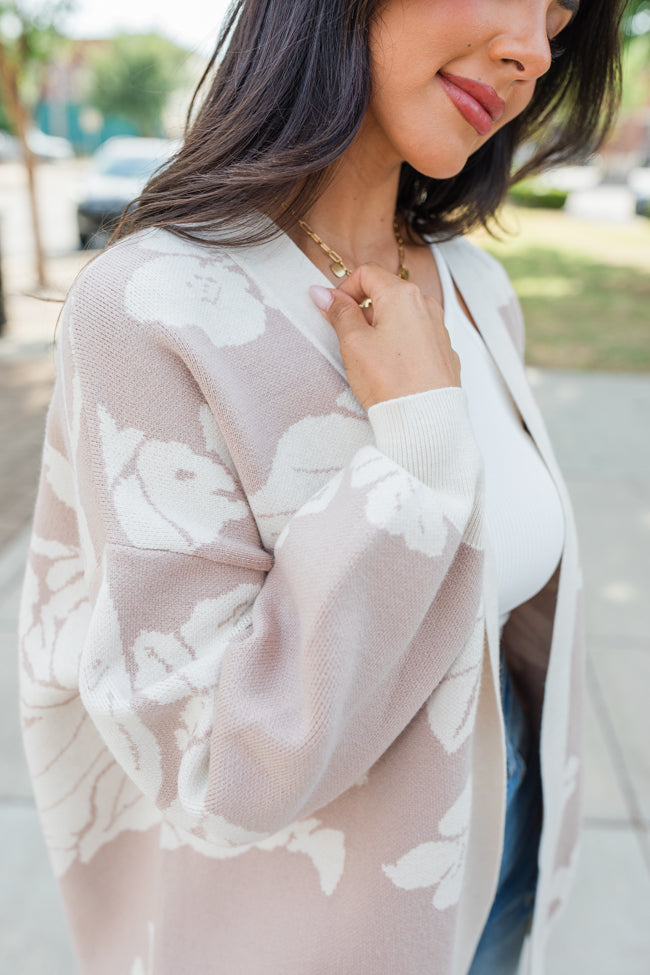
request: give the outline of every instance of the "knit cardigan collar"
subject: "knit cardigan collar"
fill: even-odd
[[[332,287],[331,282],[286,234],[282,233],[264,245],[228,249],[230,257],[257,280],[263,291],[273,296],[278,306],[301,333],[317,348],[342,376],[346,375],[336,334],[312,303],[305,283]],[[477,278],[475,261],[470,266],[466,263],[463,239],[456,239],[437,245],[449,267],[453,278],[518,408],[524,422],[557,484],[562,482],[545,428],[531,392],[520,359],[505,329],[497,307],[482,297],[490,292]]]

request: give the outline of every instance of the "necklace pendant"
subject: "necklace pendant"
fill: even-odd
[[[329,247],[312,229],[304,220],[298,220],[298,226],[323,250],[330,260],[330,271],[339,279],[350,276],[353,272],[345,264],[340,255]],[[404,265],[405,252],[404,243],[400,234],[398,221],[396,216],[393,223],[395,238],[398,248],[399,277],[405,280],[409,280],[409,272]],[[365,299],[367,303],[362,303],[360,307],[368,307],[369,299]]]

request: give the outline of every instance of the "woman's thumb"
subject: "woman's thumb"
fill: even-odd
[[[317,285],[309,288],[310,296],[312,300],[334,327],[339,337],[362,326],[367,326],[367,321],[359,306],[352,297],[337,289],[330,289]]]
[[[334,293],[336,289],[330,289],[320,285],[314,285],[309,288],[309,293],[312,300],[317,307],[324,313],[328,312],[334,300]]]

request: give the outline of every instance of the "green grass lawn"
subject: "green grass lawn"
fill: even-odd
[[[574,219],[562,212],[537,211],[507,206],[502,215],[503,232],[497,241],[483,233],[474,235],[476,242],[496,256],[506,267],[523,307],[527,328],[527,363],[538,366],[630,371],[650,370],[650,221],[641,218],[624,225],[608,224]]]

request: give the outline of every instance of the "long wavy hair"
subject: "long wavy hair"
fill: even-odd
[[[270,238],[278,228],[289,229],[317,198],[338,159],[357,134],[371,98],[369,27],[386,0],[233,0],[215,50],[191,102],[184,144],[166,167],[154,175],[137,200],[126,210],[114,238],[150,227],[163,227],[186,238],[204,240],[204,232],[228,245],[250,244]],[[425,177],[404,162],[399,183],[397,209],[410,232],[424,238],[453,236],[490,221],[512,184],[523,176],[596,150],[612,124],[620,90],[620,22],[626,0],[582,0],[578,13],[558,38],[565,52],[553,60],[525,111],[505,126],[469,158],[461,173],[444,181]],[[513,174],[514,152],[523,145],[535,146],[530,158]]]

